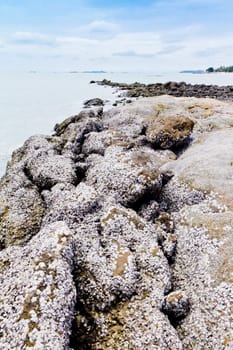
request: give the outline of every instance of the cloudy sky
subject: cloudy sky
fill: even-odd
[[[164,70],[175,71],[185,69],[206,68],[210,66],[233,65],[233,0],[227,0],[61,0],[0,0],[0,69],[55,71],[102,69],[116,71],[159,71]]]

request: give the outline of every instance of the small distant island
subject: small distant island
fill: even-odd
[[[88,74],[92,73],[90,74],[104,74],[108,72],[103,70],[98,70],[82,71],[73,70],[68,72],[71,74],[85,73],[86,75],[86,73]]]
[[[107,73],[107,71],[101,70],[89,70],[91,71],[88,70],[86,71],[81,72],[83,73],[87,73],[90,74],[88,73],[95,74],[103,74]]]
[[[207,73],[222,72],[232,73],[233,71],[233,66],[221,66],[217,68],[216,69],[212,67],[207,68],[206,71]]]
[[[196,69],[198,70],[186,70],[180,71],[180,73],[191,74],[201,74],[205,73],[205,71],[200,69]]]

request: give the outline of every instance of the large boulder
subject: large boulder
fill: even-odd
[[[64,155],[48,155],[43,153],[30,158],[27,162],[26,166],[26,170],[28,175],[40,190],[48,189],[58,183],[68,183],[75,184],[77,180],[75,164],[71,158]]]
[[[192,131],[194,123],[190,118],[180,115],[176,116],[159,116],[151,117],[149,121],[147,129],[146,134],[148,141],[152,143],[154,147],[165,149],[168,149],[174,147],[182,146],[188,139]]]

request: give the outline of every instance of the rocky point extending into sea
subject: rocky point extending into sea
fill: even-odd
[[[213,350],[233,349],[233,191],[233,104],[207,98],[162,96],[142,98],[104,112],[102,107],[88,108],[56,125],[52,136],[38,135],[30,137],[23,146],[14,152],[0,184],[0,350],[86,350]]]
[[[115,88],[117,88],[121,91],[126,91],[125,95],[128,97],[150,97],[164,95],[169,95],[177,97],[196,97],[200,98],[207,97],[222,100],[229,101],[233,100],[233,85],[221,86],[216,85],[196,84],[190,84],[183,82],[174,82],[147,84],[137,82],[129,84],[125,83],[112,82],[111,80],[104,79],[101,81],[96,81],[92,80],[90,83],[92,84],[97,83],[98,85],[109,86]]]

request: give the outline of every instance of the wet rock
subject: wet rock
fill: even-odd
[[[186,117],[182,116],[177,116],[159,117],[155,116],[150,118],[146,133],[148,141],[152,143],[154,147],[158,147],[164,149],[168,149],[173,147],[177,147],[182,145],[186,142],[192,131],[194,125],[193,121]]]
[[[102,99],[98,98],[94,98],[92,99],[86,100],[84,103],[84,107],[87,108],[94,106],[102,106],[104,105],[104,101]]]
[[[0,342],[2,350],[15,349],[63,349],[68,348],[71,324],[73,318],[76,294],[71,272],[72,268],[73,255],[71,234],[67,226],[63,222],[58,222],[46,227],[42,230],[24,247],[9,247],[0,253],[0,291],[1,295],[0,310],[0,323],[1,335]]]

